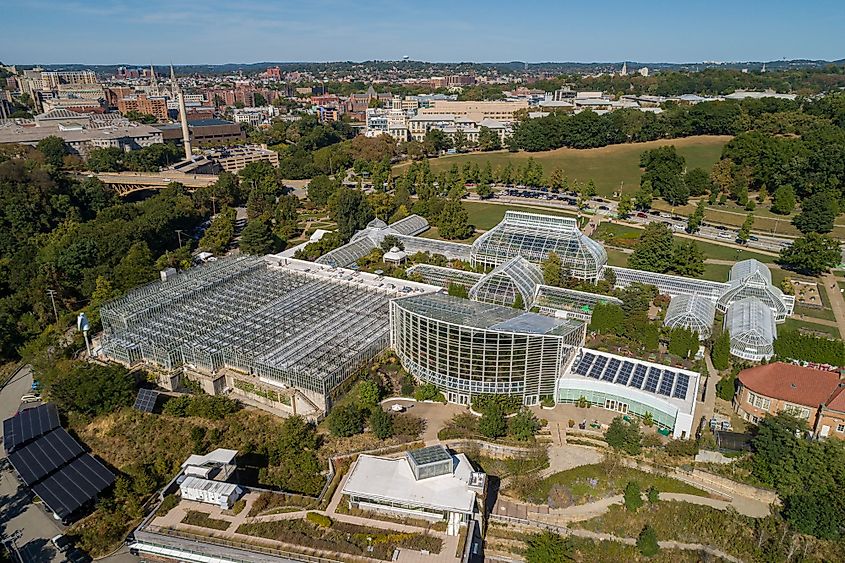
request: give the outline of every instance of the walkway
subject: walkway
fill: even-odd
[[[827,293],[830,304],[835,316],[836,322],[841,338],[845,338],[845,298],[840,291],[835,275],[831,273],[826,273],[822,278],[822,282]]]

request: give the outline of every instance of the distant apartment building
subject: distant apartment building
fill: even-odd
[[[318,106],[312,109],[318,118],[320,122],[325,122],[340,121],[341,111],[338,107],[322,106]]]
[[[427,133],[434,129],[441,130],[453,139],[459,131],[463,133],[470,144],[477,144],[483,126],[497,133],[502,144],[512,134],[512,125],[494,119],[484,118],[476,121],[467,117],[450,114],[425,114],[421,112],[408,120],[408,127],[412,140],[423,141]]]
[[[118,99],[116,106],[119,112],[125,116],[129,112],[133,111],[142,114],[154,116],[157,120],[164,121],[168,120],[168,106],[167,99],[162,96],[154,97],[143,94],[135,94]]]
[[[365,134],[368,136],[376,136],[382,134],[387,134],[391,136],[399,142],[409,141],[409,117],[408,112],[400,109],[391,109],[371,108],[366,111],[366,127]]]
[[[277,66],[273,67],[268,67],[261,75],[262,78],[279,81],[281,80],[282,76],[280,67]]]
[[[113,114],[99,115],[90,115],[63,109],[56,109],[47,113],[36,115],[33,124],[15,124],[0,128],[0,144],[10,143],[36,146],[39,141],[49,136],[57,136],[63,139],[70,153],[85,157],[92,148],[117,148],[127,151],[139,149],[154,144],[163,142],[162,133],[156,128],[145,125],[133,124],[121,118],[113,119]]]
[[[245,145],[243,146],[231,147],[215,149],[206,153],[207,156],[220,164],[223,170],[234,173],[237,173],[249,164],[254,162],[265,161],[270,162],[274,167],[279,167],[279,154],[275,151],[267,149],[265,145]]]
[[[430,81],[430,85],[432,89],[454,88],[472,85],[476,83],[475,77],[470,75],[447,75],[449,76],[432,77]]]
[[[434,100],[430,107],[420,109],[418,115],[440,115],[449,114],[459,117],[466,117],[475,122],[480,122],[485,119],[491,119],[505,123],[511,123],[516,121],[516,113],[522,110],[528,110],[529,104],[527,100],[522,99],[513,101],[468,101]]]
[[[237,123],[243,123],[248,124],[254,127],[270,123],[273,117],[279,115],[279,110],[272,105],[264,107],[248,107],[233,110],[233,120]]]
[[[242,143],[246,138],[240,124],[220,119],[206,119],[188,122],[192,143],[199,146],[216,146]],[[182,143],[182,131],[179,123],[156,126],[165,141]]]

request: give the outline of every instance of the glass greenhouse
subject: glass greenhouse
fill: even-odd
[[[533,264],[541,264],[552,251],[560,256],[563,268],[567,269],[571,276],[580,279],[597,281],[607,261],[607,255],[602,245],[581,233],[574,218],[544,215],[509,210],[498,225],[478,238],[472,245],[471,261],[473,265],[480,265],[486,268],[494,268],[516,256],[521,256]]]
[[[680,295],[698,295],[709,299],[715,302],[722,293],[728,287],[727,283],[689,278],[680,276],[612,266],[606,267],[616,275],[616,282],[615,287],[620,288],[628,287],[633,283],[641,283],[655,286],[661,294],[669,295],[673,297]]]
[[[448,289],[449,285],[454,283],[465,287],[469,289],[485,276],[483,274],[469,271],[446,267],[437,266],[429,264],[417,264],[408,268],[405,273],[409,276],[417,276],[420,281]]]
[[[430,293],[395,299],[390,304],[391,343],[404,368],[422,382],[435,384],[451,403],[469,404],[473,395],[494,393],[520,396],[525,404],[536,404],[542,396],[553,396],[556,382],[584,339],[585,325],[580,322],[549,317],[492,304],[477,302],[441,294]]]
[[[786,295],[778,288],[772,285],[771,273],[767,266],[754,259],[749,259],[735,263],[731,269],[730,276],[727,289],[720,295],[717,304],[717,309],[724,313],[737,301],[750,297],[755,297],[767,305],[772,311],[776,322],[780,323],[793,313],[795,297]]]
[[[715,304],[709,298],[694,294],[692,295],[678,295],[672,298],[669,304],[664,321],[664,326],[671,328],[685,328],[697,332],[700,340],[705,340],[711,335],[716,311]]]
[[[514,306],[518,294],[522,297],[522,308],[528,310],[533,306],[537,289],[543,282],[543,276],[539,268],[519,255],[498,266],[489,273],[483,276],[469,291],[469,298],[476,301],[508,306]]]
[[[557,311],[564,311],[579,319],[589,320],[597,303],[613,303],[621,306],[622,301],[615,297],[570,289],[545,285],[538,286],[535,305],[540,307],[540,311],[545,314],[553,314]]]
[[[724,329],[730,333],[730,351],[732,355],[751,361],[759,361],[770,358],[774,355],[773,344],[777,334],[774,314],[768,305],[756,297],[746,297],[731,304],[727,309],[724,320]]]

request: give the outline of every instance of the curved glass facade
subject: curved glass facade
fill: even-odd
[[[574,218],[535,214],[516,211],[507,211],[502,221],[495,227],[481,236],[472,244],[471,264],[494,268],[516,256],[521,256],[533,264],[540,264],[554,251],[561,259],[562,265],[574,278],[597,281],[607,261],[607,255],[602,245],[581,233]]]
[[[771,358],[774,354],[773,343],[777,334],[774,314],[767,304],[754,297],[748,297],[732,303],[728,308],[724,320],[724,329],[730,333],[730,351],[732,355],[752,361],[758,361]]]
[[[494,393],[521,396],[525,404],[536,404],[541,396],[554,396],[556,381],[573,357],[584,336],[585,326],[580,322],[563,320],[520,311],[512,308],[476,302],[440,294],[426,294],[393,300],[390,307],[391,343],[403,366],[420,381],[434,384],[452,402],[469,404],[473,395]]]
[[[772,310],[776,322],[782,322],[793,312],[794,304],[794,297],[785,295],[779,288],[773,286],[771,282],[771,273],[765,265],[754,259],[749,259],[735,263],[731,270],[728,288],[722,293],[717,302],[717,307],[720,312],[726,312],[732,304],[749,297],[757,298]]]
[[[697,332],[700,340],[705,340],[711,335],[716,311],[714,303],[705,297],[697,295],[679,295],[672,298],[668,307],[664,321],[664,326],[671,328],[685,328]]]
[[[533,304],[538,286],[543,283],[543,276],[538,267],[530,263],[521,256],[517,256],[499,266],[480,280],[470,289],[469,294],[470,299],[487,303],[491,303],[508,306],[512,306],[515,302],[517,294],[521,295],[524,309],[530,309]]]

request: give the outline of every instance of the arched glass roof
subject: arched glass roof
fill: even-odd
[[[721,312],[725,312],[734,302],[750,297],[757,298],[767,305],[773,312],[776,322],[783,322],[792,312],[794,305],[794,298],[790,296],[785,296],[780,289],[772,285],[771,271],[765,265],[755,259],[750,259],[735,263],[731,269],[730,278],[727,289],[720,296],[717,303],[717,309]]]
[[[469,294],[470,299],[483,302],[509,306],[515,303],[517,292],[521,295],[524,309],[530,309],[533,304],[537,287],[543,283],[543,277],[539,268],[520,256],[517,256],[498,266],[491,272],[483,277],[470,289]]]
[[[730,333],[730,344],[731,354],[741,358],[756,361],[771,357],[774,353],[773,344],[777,334],[774,315],[769,306],[761,300],[754,297],[747,297],[731,304],[726,311],[724,322],[724,328]]]
[[[580,233],[575,218],[544,215],[515,211],[507,211],[502,221],[495,227],[481,236],[473,243],[471,259],[473,264],[495,267],[516,256],[521,256],[530,262],[536,264],[543,262],[552,251],[560,256],[563,268],[574,278],[596,280],[607,261],[607,255],[602,245]]]
[[[711,334],[716,310],[714,303],[706,297],[695,294],[693,295],[679,295],[671,299],[663,325],[672,328],[684,328],[693,330],[698,333],[701,340],[708,338]]]

